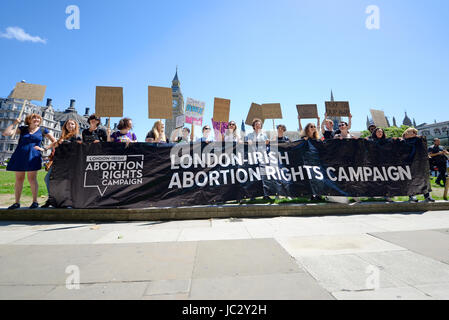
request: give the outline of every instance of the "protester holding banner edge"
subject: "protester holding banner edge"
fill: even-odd
[[[197,142],[204,142],[208,143],[213,142],[213,138],[211,136],[211,130],[210,126],[207,125],[202,128],[202,132],[203,136],[202,137],[197,139]]]
[[[112,141],[115,142],[120,142],[133,143],[137,142],[137,138],[135,134],[130,132],[133,126],[132,125],[132,119],[128,118],[124,118],[119,121],[119,123],[117,127],[118,131],[114,132],[111,136]]]
[[[166,136],[164,131],[165,127],[163,122],[159,120],[154,123],[154,124],[152,128],[148,133],[146,137],[145,142],[158,143],[169,143],[169,139]]]
[[[52,152],[49,158],[49,163],[45,167],[47,173],[44,179],[47,189],[48,194],[50,195],[49,185],[50,181],[50,177],[52,170],[52,166],[55,149],[60,145],[64,143],[83,143],[82,138],[79,133],[79,125],[77,121],[73,119],[67,119],[62,128],[61,137],[56,141],[49,146],[52,150]],[[50,199],[47,199],[46,203],[40,207],[44,208],[49,207],[51,203]]]
[[[98,126],[101,124],[101,118],[96,116],[97,115],[93,114],[88,118],[87,122],[88,122],[90,126],[89,128],[82,131],[82,138],[83,142],[88,143],[110,142],[111,141],[110,137],[111,131],[109,128],[106,131]]]
[[[420,137],[418,137],[418,130],[414,128],[408,128],[403,132],[402,139],[407,143],[409,143],[413,145],[415,144],[415,140]],[[424,194],[425,201],[430,202],[435,202],[435,201],[431,196],[429,192]],[[412,202],[418,202],[418,199],[414,196],[410,195],[409,197],[409,201]]]
[[[37,173],[42,167],[42,157],[41,152],[48,150],[49,146],[42,148],[41,145],[44,137],[48,138],[53,144],[56,140],[46,128],[39,128],[42,123],[42,117],[38,114],[32,113],[25,118],[25,126],[20,126],[15,133],[20,135],[18,144],[7,166],[6,171],[15,171],[15,203],[7,209],[16,209],[20,208],[20,200],[26,173],[30,184],[33,201],[29,209],[39,208],[39,205],[37,201],[38,189]],[[3,131],[3,136],[14,136],[13,127],[21,122],[20,117]]]
[[[228,123],[228,127],[226,130],[224,137],[224,142],[233,142],[240,143],[241,141],[240,135],[237,128],[236,123],[235,121],[231,121]]]

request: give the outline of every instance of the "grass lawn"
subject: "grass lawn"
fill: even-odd
[[[15,172],[0,170],[0,194],[14,194],[15,176]],[[44,178],[47,172],[44,170],[38,170],[38,181],[39,189],[38,196],[46,196],[48,195],[45,183]],[[31,196],[31,189],[27,178],[25,178],[22,194],[26,196]]]

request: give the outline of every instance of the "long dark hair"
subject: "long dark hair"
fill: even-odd
[[[371,136],[373,140],[386,139],[385,131],[381,128],[376,128],[373,132]],[[376,133],[378,133],[376,132],[380,130],[382,130],[382,137],[380,138],[378,138]]]

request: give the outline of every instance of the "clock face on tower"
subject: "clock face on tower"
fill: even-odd
[[[176,109],[178,106],[178,101],[177,100],[173,100],[173,109]]]

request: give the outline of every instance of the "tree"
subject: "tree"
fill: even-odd
[[[402,137],[403,132],[410,127],[402,124],[399,128],[394,126],[386,128],[382,128],[384,131],[387,138],[400,137]],[[371,136],[371,134],[368,130],[364,130],[363,132],[362,130],[361,138],[365,138]]]

